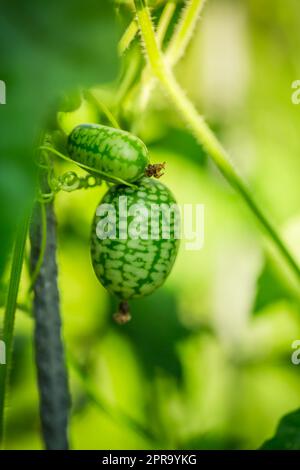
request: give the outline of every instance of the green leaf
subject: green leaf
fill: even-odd
[[[300,409],[299,409],[283,417],[280,422],[274,437],[267,441],[262,445],[261,450],[300,450]]]
[[[254,301],[253,312],[256,314],[263,310],[267,306],[275,302],[286,299],[293,300],[294,298],[293,292],[282,275],[278,271],[270,260],[266,260],[266,262],[259,277],[257,281],[256,297]]]

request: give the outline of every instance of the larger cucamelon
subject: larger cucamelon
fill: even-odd
[[[179,227],[180,223],[178,207],[172,194],[166,186],[156,180],[145,177],[138,184],[136,189],[121,185],[112,187],[105,195],[97,208],[92,227],[91,242],[91,254],[92,262],[97,278],[108,291],[124,301],[149,295],[164,283],[171,270],[175,260],[179,244]]]
[[[126,182],[132,183],[144,176],[145,170],[149,163],[149,158],[147,149],[144,143],[137,137],[126,131],[97,124],[81,124],[73,129],[68,138],[67,148],[70,158],[75,162],[90,168],[90,173],[100,175],[97,171],[102,173],[103,178],[109,181],[116,182],[116,177]]]

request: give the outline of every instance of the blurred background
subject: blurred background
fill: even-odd
[[[95,209],[107,187],[58,194],[55,203],[58,225],[58,258],[64,341],[67,352],[72,398],[70,437],[73,449],[254,449],[273,434],[280,417],[300,406],[300,368],[291,363],[292,342],[300,337],[300,299],[294,281],[262,234],[253,217],[240,199],[224,181],[159,90],[155,88],[148,106],[141,115],[135,99],[141,86],[136,83],[122,100],[118,116],[123,127],[138,134],[148,145],[152,162],[167,161],[167,167],[163,182],[169,186],[180,204],[199,203],[205,206],[205,243],[200,251],[187,251],[183,242],[175,265],[164,287],[149,297],[132,302],[132,322],[121,327],[114,324],[111,318],[117,304],[99,283],[92,270],[89,251],[91,223]],[[178,80],[229,151],[236,166],[252,188],[256,199],[277,226],[300,261],[300,107],[291,103],[292,82],[300,78],[300,8],[295,0],[249,0],[208,0],[186,53],[175,68]],[[133,62],[144,65],[138,41],[134,41],[122,64],[116,64],[117,40],[131,16],[127,8],[124,23],[103,7],[97,16],[91,14],[95,3],[76,0],[73,20],[58,35],[53,43],[34,49],[41,31],[31,28],[31,41],[22,41],[25,54],[22,60],[36,64],[40,62],[33,54],[43,55],[46,68],[20,87],[20,37],[11,46],[16,55],[13,62],[6,50],[7,78],[8,104],[0,107],[2,113],[11,113],[11,122],[3,114],[1,174],[1,237],[4,273],[0,295],[5,296],[8,273],[7,255],[14,224],[5,208],[20,198],[25,190],[29,200],[33,185],[30,164],[24,164],[25,154],[33,153],[33,144],[42,122],[46,121],[57,91],[69,90],[82,83],[92,86],[108,107],[118,88],[118,81]],[[32,341],[33,321],[22,309],[17,311],[12,381],[8,403],[6,449],[42,449],[38,409],[38,397]],[[79,122],[106,122],[97,109],[83,99],[78,109],[70,113],[59,113],[58,120],[67,133]],[[36,25],[47,17],[50,31],[57,18],[57,2],[42,4],[32,1],[28,5],[36,12]],[[26,93],[32,94],[36,83],[42,81],[50,67],[53,73],[45,85],[39,102],[32,105]],[[94,48],[88,60],[81,59],[83,49],[74,50],[85,31]],[[24,267],[19,302],[27,305],[28,274]],[[22,148],[22,129],[31,115],[33,123],[30,136]],[[8,33],[13,8],[8,5],[6,29]],[[58,173],[75,167],[57,162]],[[26,35],[25,18],[18,33]],[[161,1],[155,11],[158,17],[163,5]],[[18,101],[9,108],[9,98]]]

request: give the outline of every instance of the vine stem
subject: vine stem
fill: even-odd
[[[169,26],[171,20],[176,9],[176,2],[174,1],[168,1],[165,6],[160,17],[157,29],[157,38],[158,44],[162,45]]]
[[[151,68],[149,64],[146,64],[142,74],[142,78],[141,93],[138,103],[138,105],[140,112],[143,112],[146,108],[156,84],[156,78],[153,76]],[[157,27],[156,34],[156,38],[158,46],[162,47],[164,39],[170,23],[175,12],[176,8],[176,3],[172,1],[168,1],[165,6],[160,17]]]
[[[93,91],[89,90],[85,90],[84,93],[85,97],[95,104],[95,105],[99,110],[101,112],[104,114],[114,128],[119,129],[120,129],[120,125],[119,124],[112,113],[106,105],[101,101],[98,98]]]
[[[191,0],[186,2],[181,17],[178,23],[167,47],[165,54],[165,58],[170,67],[174,67],[183,55],[189,42],[195,28],[197,21],[204,6],[206,0]],[[152,92],[155,87],[155,79],[152,73],[150,76],[149,69],[149,65],[146,69],[147,73],[144,80],[143,89],[140,101],[140,105],[142,110],[146,108]],[[168,4],[166,5],[167,15],[162,14],[158,25],[156,37],[158,46],[162,46],[162,41],[160,38],[160,29],[162,29],[165,21],[164,16],[167,16],[169,23],[173,15],[175,9],[172,9],[172,2],[168,2],[170,3],[168,11],[167,8]],[[162,22],[162,28],[160,25]]]
[[[65,361],[64,348],[61,332],[60,301],[57,280],[58,271],[56,260],[56,220],[52,201],[45,205],[36,203],[33,213],[30,229],[31,255],[31,270],[35,275],[33,309],[35,323],[34,342],[40,402],[40,414],[43,436],[46,449],[68,449],[68,422],[70,403],[67,369]],[[40,171],[40,185],[42,191],[49,191],[47,169]]]
[[[157,38],[159,42],[162,42],[164,38],[170,22],[176,8],[176,0],[169,0],[166,4],[164,8],[162,13],[157,31]],[[137,33],[139,29],[138,22],[134,18],[129,24],[121,38],[118,45],[118,50],[120,57],[124,54],[131,44]]]
[[[182,14],[181,19],[178,24],[168,46],[166,53],[166,58],[169,64],[173,66],[177,63],[184,53],[195,28],[197,21],[202,10],[204,6],[206,0],[192,0],[187,2]]]
[[[198,141],[208,153],[222,174],[232,187],[241,195],[245,202],[263,227],[286,261],[291,269],[295,273],[300,283],[300,267],[273,226],[253,198],[250,191],[239,175],[230,161],[229,155],[210,128],[199,114],[193,104],[189,100],[177,82],[172,72],[164,60],[160,49],[156,40],[149,10],[144,0],[134,0],[139,25],[146,55],[153,73],[157,78],[179,113],[188,125]]]
[[[12,359],[13,337],[15,318],[15,313],[17,306],[17,300],[24,256],[29,223],[29,216],[27,214],[17,230],[13,253],[10,278],[3,327],[3,339],[6,349],[6,364],[2,365],[0,369],[0,440],[1,446],[3,446],[4,432],[4,413],[7,389],[9,384],[9,377]]]
[[[122,184],[130,187],[135,189],[138,187],[137,186],[126,181],[120,178],[110,175],[95,168],[91,168],[90,166],[77,162],[74,161],[70,158],[63,154],[57,150],[47,145],[45,146],[40,146],[39,149],[41,150],[48,151],[58,156],[64,160],[74,164],[75,163],[80,167],[86,170],[91,171],[100,175],[108,178],[114,182],[116,184]]]
[[[119,55],[123,55],[124,53],[129,47],[131,43],[135,37],[138,30],[138,25],[136,21],[137,20],[132,20],[121,38],[118,45],[118,49]]]
[[[30,285],[28,289],[28,293],[29,293],[33,290],[35,283],[40,271],[43,261],[46,248],[47,238],[47,225],[46,214],[45,203],[40,202],[41,216],[41,244],[39,257],[36,263],[34,271],[31,275],[31,280]]]

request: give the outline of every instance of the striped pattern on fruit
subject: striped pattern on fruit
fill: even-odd
[[[116,210],[116,238],[99,239],[97,235],[97,228],[99,223],[103,223],[103,216],[95,215],[92,227],[91,248],[91,257],[96,276],[105,288],[120,299],[125,300],[142,297],[152,293],[163,284],[170,272],[174,263],[178,249],[179,243],[178,233],[179,215],[175,199],[167,187],[156,180],[145,177],[138,183],[138,189],[129,188],[122,185],[112,187],[103,198],[100,205],[111,204]],[[128,214],[126,222],[128,227],[126,231],[127,239],[121,239],[119,229],[119,216],[124,214],[119,206],[121,196],[126,196],[127,210],[135,204],[140,204],[148,210],[149,215],[148,224],[144,218],[137,226],[141,236],[135,240],[130,237],[129,229],[137,218]],[[164,211],[168,210],[169,205],[175,207],[176,217],[171,210],[169,233],[165,233],[165,227],[162,221],[162,215],[158,219],[153,215],[158,206],[152,206],[154,212],[150,213],[152,205],[162,205]],[[149,235],[148,239],[143,239],[146,233],[150,234],[151,230],[155,240]],[[153,225],[155,220],[159,223]]]

